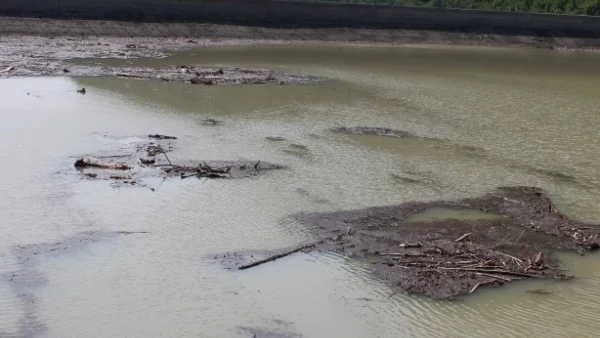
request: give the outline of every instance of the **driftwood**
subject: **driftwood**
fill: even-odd
[[[152,139],[169,140],[174,140],[178,138],[174,136],[163,135],[159,134],[151,134],[147,136]]]
[[[402,248],[421,248],[423,246],[421,242],[420,244],[419,242],[417,243],[401,243],[399,246]]]
[[[74,164],[76,168],[88,168],[88,167],[104,169],[123,170],[128,170],[132,168],[127,165],[118,163],[102,162],[97,159],[93,158],[82,158],[77,160]]]
[[[319,241],[300,246],[293,249],[268,257],[264,259],[260,260],[244,265],[239,266],[237,270],[243,270],[267,263],[273,261],[277,259],[282,258],[305,249],[311,248],[324,241]]]
[[[15,68],[14,66],[10,66],[2,70],[0,70],[0,73],[7,73],[11,71]]]
[[[487,285],[493,283],[497,281],[495,280],[489,280],[491,281],[484,282],[480,282],[475,285],[469,292],[469,293],[473,293],[475,291],[481,286]]]
[[[115,75],[119,77],[131,78],[142,79],[148,79],[148,77],[146,76],[134,75],[122,73],[116,73]]]
[[[462,236],[455,240],[455,242],[460,242],[466,239],[472,235],[474,234],[472,233],[468,233],[463,235]]]

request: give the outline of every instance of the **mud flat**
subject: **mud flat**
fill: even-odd
[[[323,82],[325,79],[314,76],[289,74],[267,69],[253,69],[234,67],[201,67],[190,65],[181,65],[159,68],[101,65],[97,63],[78,63],[73,61],[79,59],[112,59],[165,58],[175,51],[188,49],[198,45],[199,41],[179,38],[130,38],[98,37],[86,39],[71,37],[46,38],[42,37],[19,37],[10,36],[0,38],[0,43],[3,47],[0,53],[0,78],[14,76],[113,76],[132,79],[155,80],[166,82],[178,82],[205,85],[262,84],[286,85],[291,84],[313,84]],[[203,45],[213,45],[206,41]]]
[[[205,161],[196,159],[172,160],[168,154],[174,151],[178,137],[158,134],[148,134],[147,139],[133,142],[123,149],[107,150],[81,156],[75,160],[74,166],[83,179],[112,181],[113,187],[132,186],[148,187],[142,180],[153,177],[186,179],[190,177],[212,179],[226,179],[245,178],[259,175],[273,169],[284,169],[286,166],[265,162],[258,160],[254,161],[240,160],[235,161],[229,160],[209,160]],[[153,192],[154,188],[149,187]]]
[[[558,211],[544,191],[534,187],[504,187],[478,198],[469,198],[457,201],[411,202],[399,205],[328,213],[301,214],[296,216],[315,233],[316,241],[266,257],[249,259],[242,254],[223,257],[230,265],[233,260],[238,260],[238,268],[243,270],[257,266],[299,251],[334,251],[353,257],[371,266],[371,270],[375,276],[390,283],[402,293],[423,295],[437,299],[454,299],[474,292],[481,288],[505,285],[523,279],[568,279],[574,277],[559,267],[553,252],[557,250],[570,250],[582,253],[600,248],[598,240],[600,226],[572,220]],[[436,214],[447,212],[447,217],[429,217],[428,213]],[[467,217],[456,217],[456,212],[464,213]]]

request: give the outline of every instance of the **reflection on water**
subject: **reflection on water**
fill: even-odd
[[[481,291],[464,301],[451,303],[394,294],[393,288],[371,277],[362,262],[332,254],[298,254],[242,272],[227,270],[207,257],[223,252],[287,247],[312,239],[309,231],[288,216],[301,211],[326,211],[400,203],[412,200],[453,199],[484,193],[497,186],[521,184],[541,186],[549,191],[561,210],[583,220],[598,220],[600,195],[588,186],[600,184],[597,151],[600,141],[596,128],[600,111],[596,89],[600,83],[597,55],[490,49],[312,46],[306,45],[209,48],[175,55],[169,59],[126,61],[135,64],[232,64],[267,67],[331,77],[333,81],[311,86],[198,86],[107,78],[65,78],[7,79],[0,81],[1,144],[4,161],[0,169],[0,237],[0,336],[95,337],[251,337],[254,333],[312,337],[437,337],[592,336],[600,327],[593,318],[600,313],[596,292],[600,279],[599,256],[560,256],[579,278],[569,282],[522,282],[505,288]],[[170,159],[229,160],[260,160],[288,165],[288,169],[250,179],[217,181],[179,180],[145,182],[158,189],[112,189],[107,181],[81,181],[74,171],[72,156],[120,147],[151,132],[179,136]],[[16,245],[60,242],[86,231],[148,231],[89,243],[74,251],[36,258],[35,264],[23,264],[13,253]],[[335,126],[379,126],[407,131],[418,138],[397,138],[331,133]],[[469,211],[429,210],[428,219],[489,217]],[[30,276],[43,276],[43,284],[23,285],[10,279],[20,270]],[[47,331],[26,331],[23,325],[45,324]],[[571,180],[557,179],[532,168],[542,168],[557,177],[575,177]],[[209,117],[224,122],[214,126],[202,122]],[[538,288],[551,294],[527,293]],[[86,96],[74,92],[86,86]],[[276,143],[265,138],[284,137]]]

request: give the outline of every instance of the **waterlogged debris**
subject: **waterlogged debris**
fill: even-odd
[[[198,67],[181,65],[176,67],[154,68],[141,68],[129,67],[115,68],[114,76],[136,79],[157,80],[165,82],[180,82],[198,85],[222,85],[245,84],[312,84],[324,81],[316,77],[305,75],[298,75],[283,73],[266,69],[222,68]],[[106,68],[102,71],[106,72]]]
[[[409,133],[404,131],[387,128],[381,127],[362,127],[337,127],[333,129],[334,132],[343,133],[353,134],[374,135],[380,136],[401,137],[414,136]]]
[[[277,142],[281,141],[285,141],[285,138],[277,136],[268,136],[264,138],[267,139],[265,140]]]
[[[553,294],[553,292],[544,290],[545,289],[536,289],[532,290],[528,290],[525,292],[538,295],[549,295]]]
[[[600,225],[584,223],[568,219],[564,214],[560,213],[541,189],[532,187],[505,187],[481,197],[454,201],[411,202],[399,205],[329,213],[302,214],[297,217],[314,231],[319,240],[303,251],[316,250],[335,251],[351,257],[359,257],[370,262],[373,274],[389,282],[403,292],[409,294],[419,294],[440,299],[451,299],[470,294],[484,287],[498,286],[524,279],[567,279],[573,277],[559,268],[553,250],[576,250],[582,252],[599,249]],[[434,209],[471,210],[499,216],[486,218],[476,217],[472,219],[436,219],[405,222],[410,218]]]
[[[259,161],[200,161],[188,160],[182,161],[173,159],[167,154],[173,151],[172,141],[177,140],[177,137],[157,134],[151,134],[147,136],[154,141],[146,141],[136,138],[130,145],[129,151],[122,149],[118,151],[100,153],[95,156],[85,156],[76,160],[75,166],[85,179],[113,180],[112,186],[116,188],[133,186],[146,187],[153,191],[157,189],[147,186],[142,180],[148,178],[156,177],[165,179],[177,177],[183,179],[192,177],[216,179],[237,178],[244,178],[258,175],[269,170],[285,168],[283,166]]]
[[[201,121],[202,124],[205,125],[214,126],[219,125],[223,123],[223,121],[212,118],[208,118]]]
[[[157,134],[151,134],[147,136],[152,139],[167,140],[176,140],[177,138],[177,137],[165,135]]]

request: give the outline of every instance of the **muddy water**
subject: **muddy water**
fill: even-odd
[[[416,200],[451,199],[480,194],[500,185],[538,185],[548,190],[560,208],[575,218],[599,221],[599,138],[596,127],[600,121],[598,56],[495,49],[305,46],[222,47],[182,53],[167,59],[127,61],[136,65],[224,65],[257,66],[329,77],[333,81],[307,86],[198,86],[107,78],[24,78],[0,80],[1,148],[5,165],[0,167],[0,275],[0,337],[253,337],[332,337],[593,336],[599,329],[600,256],[563,255],[561,260],[581,278],[568,282],[519,283],[504,289],[482,290],[463,302],[448,303],[394,294],[391,287],[371,277],[363,263],[333,254],[299,254],[242,272],[226,270],[213,259],[219,253],[249,249],[277,249],[310,240],[309,232],[289,217],[290,213],[357,208]],[[73,156],[126,146],[151,132],[179,136],[171,159],[260,160],[288,165],[288,169],[249,179],[208,181],[150,179],[144,182],[157,190],[143,188],[112,188],[108,182],[81,180],[72,167]],[[360,125],[385,127],[407,131],[416,136],[403,138],[331,133],[331,127]],[[482,217],[435,210],[434,218]],[[208,117],[224,121],[212,127],[201,122]],[[109,235],[117,231],[145,231],[141,234]],[[541,295],[526,292],[540,288],[552,294]],[[75,93],[81,87],[88,89],[85,96]],[[282,141],[268,141],[268,136],[286,138]]]

